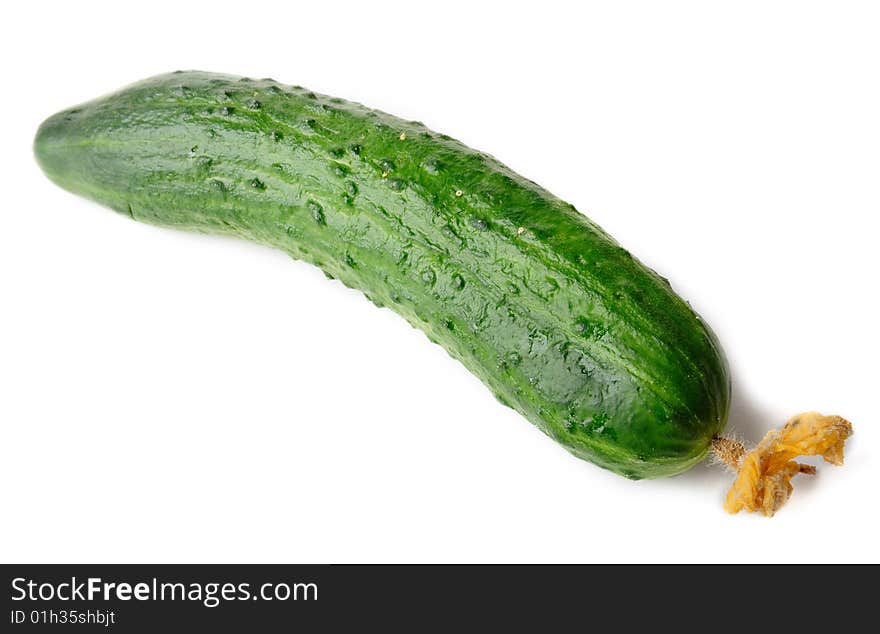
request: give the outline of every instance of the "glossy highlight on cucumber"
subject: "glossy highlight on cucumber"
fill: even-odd
[[[724,431],[731,383],[724,355],[709,327],[664,281],[572,206],[492,158],[417,122],[405,121],[361,105],[275,82],[193,71],[160,75],[52,116],[41,125],[33,145],[39,165],[56,184],[142,222],[201,232],[232,235],[274,247],[315,265],[380,306],[391,308],[445,349],[485,383],[501,403],[512,407],[576,456],[633,479],[669,476],[686,470],[706,456],[713,438]]]

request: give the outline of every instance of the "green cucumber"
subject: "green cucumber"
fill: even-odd
[[[484,382],[504,405],[511,406],[575,455],[632,479],[679,474],[705,457],[713,438],[723,431],[728,412],[730,381],[725,358],[712,331],[664,279],[643,265],[576,209],[487,155],[413,121],[405,121],[364,106],[274,82],[200,72],[178,72],[154,77],[55,115],[42,123],[35,140],[35,155],[45,173],[60,186],[143,222],[196,231],[232,235],[272,246],[321,267],[327,275],[361,291],[377,305],[390,307],[444,348]]]

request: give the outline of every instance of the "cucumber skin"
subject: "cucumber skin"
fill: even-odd
[[[177,72],[151,78],[46,119],[36,135],[34,150],[41,168],[57,184],[143,222],[195,231],[233,235],[275,247],[318,266],[348,286],[362,290],[376,305],[391,307],[485,382],[497,397],[579,457],[632,479],[667,476],[682,472],[704,458],[713,437],[723,432],[729,405],[730,381],[725,357],[712,331],[662,278],[636,260],[601,229],[569,205],[492,158],[424,127],[356,104],[275,82],[193,71]]]

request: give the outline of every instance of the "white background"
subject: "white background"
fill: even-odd
[[[10,3],[0,26],[2,207],[0,243],[0,561],[95,562],[551,562],[880,561],[878,433],[878,217],[880,213],[880,21],[876,3],[812,2],[416,3],[189,3],[154,1],[147,3]],[[575,459],[494,398],[474,377],[401,319],[306,265],[259,246],[144,226],[62,191],[42,176],[31,155],[32,137],[41,120],[56,111],[150,75],[180,68],[277,78],[418,120],[482,149],[576,205],[671,282],[715,328],[730,358],[735,388],[730,428],[752,442],[794,413],[812,409],[844,415],[856,425],[843,468],[824,466],[816,478],[799,477],[790,503],[774,518],[726,515],[720,506],[732,475],[704,464],[677,478],[633,483]]]

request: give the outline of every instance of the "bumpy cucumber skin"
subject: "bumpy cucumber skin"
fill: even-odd
[[[276,247],[318,266],[348,286],[362,290],[375,304],[392,308],[477,375],[499,398],[579,457],[633,479],[666,476],[682,472],[705,457],[712,438],[723,430],[728,410],[730,383],[725,357],[711,330],[662,278],[636,260],[601,229],[569,205],[492,158],[425,127],[352,103],[275,82],[200,72],[178,72],[151,78],[47,119],[35,139],[35,155],[46,174],[60,186],[144,222],[197,231],[233,235]]]

